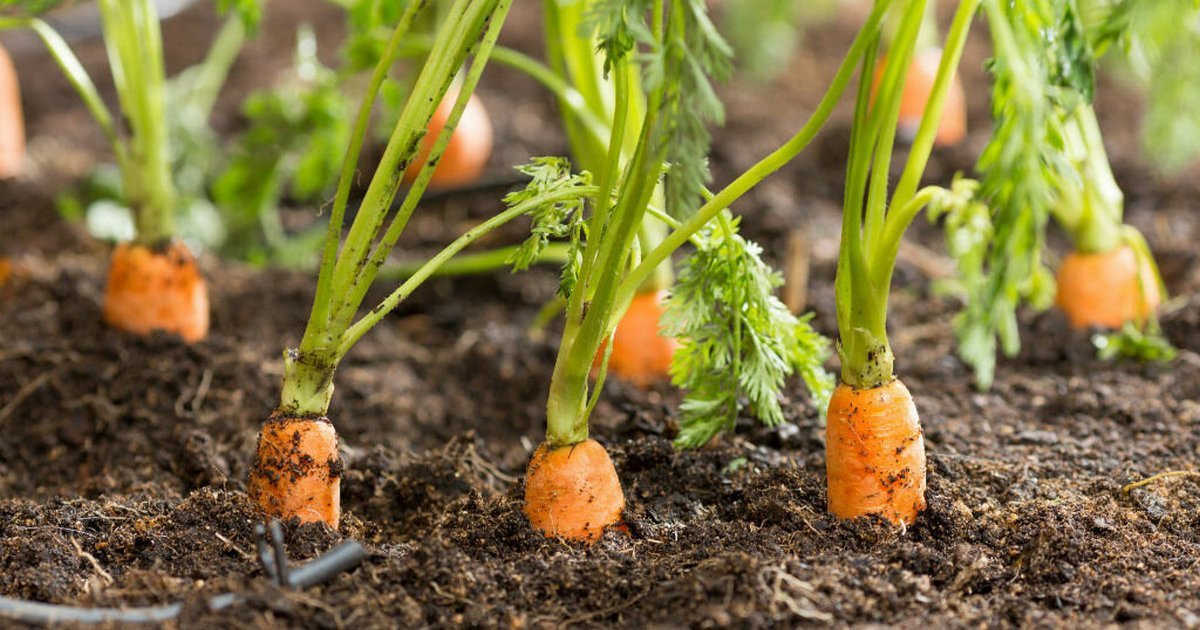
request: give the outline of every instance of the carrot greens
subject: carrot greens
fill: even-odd
[[[1200,95],[1200,69],[1194,63],[1178,63],[1200,57],[1200,3],[1195,0],[1162,0],[1151,2],[1132,0],[1080,0],[1080,9],[1088,29],[1089,40],[1098,57],[1105,57],[1114,50],[1146,91],[1146,109],[1142,123],[1142,140],[1146,155],[1165,173],[1174,175],[1200,157],[1200,113],[1194,105]]]
[[[356,319],[360,307],[379,270],[407,224],[431,178],[433,170],[491,54],[512,0],[456,0],[449,8],[435,42],[417,78],[344,240],[341,236],[351,186],[376,96],[400,50],[401,44],[426,2],[411,2],[396,24],[386,49],[372,73],[370,85],[356,117],[333,204],[321,258],[317,289],[309,322],[298,348],[285,352],[285,373],[279,410],[296,418],[326,415],[337,365],[353,345],[444,263],[476,239],[512,219],[578,194],[573,190],[534,194],[465,233],[427,262],[368,313]],[[468,57],[473,58],[451,113],[419,175],[406,192],[398,208],[392,210],[405,169],[415,159],[430,119]]]
[[[217,10],[230,13],[204,61],[171,80],[165,77],[161,35],[156,4],[151,0],[101,0],[98,4],[102,30],[121,115],[114,116],[64,39],[35,14],[49,7],[46,3],[15,2],[23,17],[0,17],[0,28],[29,28],[39,36],[104,133],[113,152],[120,177],[114,193],[118,202],[131,211],[136,242],[155,246],[178,234],[177,218],[202,197],[202,191],[188,185],[194,178],[197,155],[211,155],[208,146],[189,146],[185,139],[208,137],[207,119],[226,75],[248,31],[254,28],[261,13],[258,0],[219,1]]]
[[[571,222],[554,221],[553,236],[571,235],[561,293],[567,298],[565,326],[548,402],[548,444],[574,444],[587,439],[587,420],[606,375],[606,349],[596,388],[589,390],[587,378],[594,360],[635,295],[661,275],[671,253],[689,241],[699,248],[683,261],[680,283],[674,287],[662,325],[664,334],[676,336],[682,345],[672,368],[673,381],[687,390],[679,445],[697,447],[721,429],[731,427],[744,401],[768,425],[783,421],[778,396],[787,375],[800,370],[818,397],[829,387],[823,378],[824,342],[807,324],[787,311],[773,294],[779,279],[759,258],[760,249],[737,235],[736,222],[725,210],[734,199],[800,151],[804,143],[792,143],[739,182],[746,187],[717,199],[707,192],[709,122],[720,122],[724,111],[712,85],[730,72],[730,50],[697,0],[573,3],[546,1],[551,65],[581,97],[582,105],[564,101],[564,114],[573,151],[590,172],[598,190],[589,199],[590,214],[584,223],[574,211]],[[582,26],[595,40],[573,36]],[[813,134],[823,119],[804,131]]]
[[[887,336],[886,317],[891,280],[902,234],[920,210],[946,197],[946,190],[934,187],[917,189],[933,145],[937,125],[978,1],[960,2],[949,31],[928,104],[901,175],[888,200],[887,180],[896,134],[904,77],[913,56],[925,11],[925,1],[898,3],[898,20],[877,94],[872,100],[870,79],[874,74],[875,59],[873,54],[864,59],[852,130],[836,288],[843,383],[858,389],[871,389],[892,382],[894,359]],[[870,41],[872,53],[879,42],[878,35]]]
[[[990,218],[975,214],[968,233],[956,233],[958,226],[946,224],[951,255],[956,259],[966,306],[956,320],[960,357],[974,368],[977,386],[987,388],[993,380],[997,348],[1012,356],[1020,347],[1015,309],[1024,302],[1043,310],[1053,302],[1056,282],[1043,261],[1046,228],[1051,218],[1067,231],[1079,252],[1101,254],[1123,245],[1131,248],[1140,262],[1153,268],[1153,260],[1142,236],[1122,223],[1123,195],[1114,180],[1092,106],[1095,53],[1080,15],[1071,3],[1054,0],[1016,0],[1006,3],[984,0],[995,54],[988,66],[993,78],[992,97],[994,125],[991,139],[978,159],[977,168],[981,175],[978,197],[992,210]],[[1166,346],[1157,334],[1155,321],[1140,322],[1142,334],[1119,341],[1100,341],[1112,352],[1147,358],[1164,355]],[[1162,285],[1154,270],[1152,282]]]
[[[687,448],[701,447],[720,431],[731,431],[742,407],[747,405],[766,426],[777,426],[785,421],[779,397],[786,378],[797,371],[820,409],[824,407],[833,388],[833,377],[821,367],[829,355],[829,342],[808,325],[812,315],[797,319],[777,297],[775,291],[782,283],[781,277],[760,259],[761,248],[737,234],[737,221],[722,213],[718,220],[697,235],[697,250],[684,260],[663,320],[664,332],[683,341],[671,368],[674,383],[688,392],[681,406],[680,432],[675,444]]]

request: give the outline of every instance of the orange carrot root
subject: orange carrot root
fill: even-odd
[[[259,436],[256,456],[249,475],[248,494],[266,515],[283,520],[297,518],[303,523],[322,522],[336,530],[340,519],[340,482],[342,463],[338,450],[338,438],[334,427],[328,418],[295,418],[275,410],[264,425]]]
[[[20,172],[25,153],[25,134],[18,79],[13,62],[2,46],[0,46],[0,179],[15,177]]]
[[[677,339],[660,335],[659,322],[663,312],[663,303],[668,295],[666,291],[640,293],[635,296],[625,314],[620,321],[613,337],[613,347],[609,362],[608,369],[611,374],[642,387],[648,387],[657,382],[667,380],[673,356],[679,345]],[[600,367],[606,347],[602,346],[596,356],[593,366]]]
[[[910,140],[915,137],[931,93],[941,59],[941,49],[934,47],[916,51],[907,75],[901,98],[898,128],[899,136]],[[933,144],[940,147],[954,145],[965,139],[967,130],[967,118],[965,93],[960,77],[956,72],[949,88]],[[876,92],[881,81],[887,60],[880,60],[873,79],[872,96]]]
[[[557,537],[578,542],[594,542],[600,538],[607,527],[620,525],[625,503],[624,495],[615,468],[604,447],[594,440],[590,439],[574,445],[554,447],[544,443],[535,451],[527,468],[524,510],[533,527],[549,537]]]
[[[1125,323],[1144,320],[1155,313],[1162,299],[1156,275],[1149,261],[1139,260],[1131,247],[1123,245],[1109,252],[1098,254],[1072,253],[1065,258],[1057,273],[1057,285],[1056,304],[1067,316],[1073,328],[1099,327],[1113,329],[1121,328]]]
[[[480,99],[473,93],[467,103],[445,151],[440,158],[430,182],[430,188],[449,188],[471,184],[481,177],[493,147],[494,133],[489,116]],[[410,182],[415,179],[428,158],[459,94],[459,90],[456,86],[449,89],[430,122],[427,133],[424,137],[417,157],[405,172],[405,181]]]
[[[828,507],[834,515],[846,519],[876,514],[894,524],[911,525],[925,507],[926,465],[923,437],[917,412],[910,393],[900,380],[896,379],[885,385],[870,389],[857,389],[841,383],[835,391],[828,407],[826,434],[826,463],[828,482]]]
[[[188,342],[197,342],[207,335],[209,324],[209,299],[206,285],[193,256],[181,241],[173,241],[161,251],[136,244],[121,244],[113,251],[104,299],[103,314],[105,322],[119,329],[140,334],[148,334],[156,330],[176,334]]]

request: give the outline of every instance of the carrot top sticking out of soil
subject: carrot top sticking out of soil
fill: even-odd
[[[1074,324],[1126,329],[1110,346],[1136,358],[1169,358],[1174,352],[1159,333],[1154,310],[1166,294],[1147,243],[1134,228],[1123,224],[1123,195],[1113,176],[1094,109],[1096,52],[1107,38],[1139,38],[1133,25],[1145,23],[1134,15],[1147,3],[1118,3],[1096,13],[1102,18],[1090,26],[1072,6],[1022,0],[1009,4],[986,3],[994,57],[991,63],[993,132],[975,167],[981,175],[979,197],[990,209],[990,214],[977,214],[954,227],[960,237],[948,240],[950,253],[956,259],[967,305],[957,325],[960,356],[975,369],[977,386],[987,389],[994,376],[997,350],[1013,356],[1020,348],[1015,310],[1022,302],[1042,310],[1057,302]],[[1060,269],[1057,297],[1054,278],[1043,262],[1046,229],[1052,219],[1071,236],[1075,249]],[[1118,283],[1102,294],[1088,289],[1100,283]],[[1114,274],[1102,278],[1091,274],[1103,271]]]
[[[125,204],[132,210],[136,232],[135,243],[115,249],[105,293],[105,321],[117,328],[142,334],[161,329],[191,342],[204,338],[208,327],[208,290],[184,244],[169,241],[176,236],[174,221],[178,198],[171,172],[172,156],[168,114],[168,94],[158,10],[154,0],[102,0],[97,3],[109,64],[120,107],[119,116],[112,115],[88,74],[62,37],[37,16],[0,17],[0,28],[31,28],[42,40],[108,140],[120,171]],[[245,13],[228,19],[240,28],[239,20],[252,21],[249,8]],[[34,11],[45,8],[34,4],[17,8]]]
[[[947,37],[944,52],[908,158],[889,200],[887,185],[897,127],[904,96],[905,78],[912,63],[926,5],[924,0],[891,3],[896,31],[887,51],[888,61],[874,91],[871,84],[876,62],[873,55],[863,59],[854,118],[844,201],[842,232],[835,286],[842,369],[841,382],[828,408],[826,432],[828,508],[841,519],[875,515],[898,525],[912,525],[925,504],[925,456],[923,436],[911,395],[894,374],[894,361],[886,326],[890,288],[901,237],[919,211],[928,207],[933,214],[978,211],[972,182],[956,181],[952,190],[935,187],[918,188],[935,140],[938,126],[979,0],[959,3]],[[880,32],[870,32],[870,48],[880,45]]]
[[[602,479],[617,480],[606,457],[590,458],[586,475],[565,466],[552,483],[545,480],[546,461],[572,462],[571,456],[555,456],[588,441],[588,423],[615,351],[610,341],[622,315],[677,249],[691,240],[698,251],[684,263],[685,271],[667,303],[681,313],[665,316],[666,334],[677,335],[682,345],[672,370],[675,381],[689,389],[680,443],[695,447],[733,423],[747,395],[767,424],[782,420],[776,393],[791,372],[821,373],[821,345],[800,346],[796,339],[812,332],[775,299],[776,276],[758,258],[758,248],[740,237],[728,205],[799,153],[826,120],[836,98],[830,98],[798,135],[717,194],[707,192],[708,122],[720,120],[724,112],[709,83],[726,75],[731,54],[701,8],[679,0],[632,10],[620,1],[571,2],[560,0],[545,3],[545,13],[553,66],[570,69],[569,84],[579,92],[600,91],[607,96],[582,101],[597,108],[571,107],[566,122],[575,154],[597,172],[588,174],[596,185],[581,193],[580,202],[535,216],[533,235],[515,259],[518,267],[529,264],[555,234],[571,238],[560,289],[565,299],[565,323],[546,408],[546,438],[527,474],[527,515],[544,534],[576,540],[594,540],[593,534],[560,524],[554,514],[577,514],[575,507],[545,501],[544,487],[577,488],[550,494],[567,503],[589,496],[586,486]],[[557,182],[571,182],[569,173],[533,172],[529,191],[510,197],[510,204]],[[612,526],[620,516],[606,510],[585,518],[592,528]],[[643,239],[651,216],[669,229],[649,244]],[[705,285],[723,297],[716,305],[685,301],[703,297]],[[590,392],[588,376],[599,353],[599,377]],[[566,89],[559,91],[560,102],[579,101]],[[654,76],[642,93],[638,77]],[[656,70],[651,75],[641,72],[643,64]],[[850,70],[839,74],[844,87]],[[543,167],[566,162],[543,160]],[[586,31],[595,41],[575,36]],[[704,317],[690,317],[700,307]]]
[[[407,225],[450,142],[493,50],[513,0],[455,0],[446,14],[344,240],[342,234],[348,199],[375,98],[414,22],[426,8],[423,3],[410,3],[402,14],[371,77],[369,88],[358,112],[340,178],[323,247],[312,312],[298,348],[286,351],[280,404],[272,416],[284,418],[283,424],[269,421],[260,439],[257,464],[251,472],[250,486],[261,509],[272,516],[320,521],[338,527],[340,468],[336,463],[336,436],[326,417],[333,392],[334,375],[341,360],[357,341],[457,253],[479,238],[514,218],[565,202],[579,193],[571,187],[590,188],[574,177],[566,189],[537,191],[512,203],[506,210],[475,226],[428,260],[374,308],[357,319],[359,309],[380,268]],[[407,166],[418,160],[423,149],[422,139],[443,102],[453,102],[433,143],[424,145],[429,151],[397,210],[392,207]],[[471,62],[453,99],[447,97],[459,71],[470,58]]]

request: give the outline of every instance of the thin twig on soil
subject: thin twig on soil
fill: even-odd
[[[811,247],[809,242],[803,231],[793,230],[788,234],[785,268],[785,283],[782,290],[784,304],[793,314],[798,315],[803,313],[807,305],[807,293],[810,271]]]
[[[95,557],[91,554],[84,550],[76,538],[72,537],[69,539],[77,554],[88,562],[96,573],[99,575],[105,586],[110,586],[113,582],[113,578],[111,574],[107,572]]]
[[[1176,470],[1160,473],[1144,479],[1140,481],[1128,484],[1122,487],[1122,492],[1127,493],[1132,490],[1166,478],[1177,477],[1200,477],[1200,471]]]
[[[42,387],[57,370],[57,367],[41,373],[39,376],[25,384],[15,395],[13,399],[0,410],[0,426],[3,425],[10,415],[14,413],[20,404],[37,390]]]

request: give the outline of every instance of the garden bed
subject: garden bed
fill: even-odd
[[[841,522],[826,512],[822,421],[803,395],[786,402],[788,425],[768,430],[745,420],[737,433],[696,452],[672,448],[678,395],[668,385],[646,391],[611,382],[594,417],[593,433],[612,453],[628,498],[628,533],[611,532],[589,549],[548,540],[531,530],[521,510],[522,470],[541,435],[555,337],[531,341],[526,329],[557,283],[549,272],[432,282],[357,346],[340,369],[331,414],[345,447],[342,529],[335,533],[317,525],[285,528],[293,561],[315,556],[346,536],[366,543],[371,554],[358,569],[306,592],[281,592],[266,579],[254,554],[256,512],[243,493],[257,431],[278,397],[281,347],[297,343],[311,303],[311,276],[204,259],[213,294],[213,334],[192,347],[163,336],[142,339],[103,326],[99,304],[108,251],[57,218],[46,180],[0,187],[0,252],[17,263],[0,296],[0,594],[51,602],[118,607],[184,601],[183,625],[227,626],[616,625],[764,626],[805,623],[927,625],[1200,625],[1200,478],[1167,479],[1125,492],[1121,487],[1159,472],[1195,468],[1200,452],[1200,297],[1180,297],[1165,310],[1164,329],[1183,352],[1169,366],[1098,362],[1087,339],[1054,313],[1023,317],[1024,352],[1000,364],[994,389],[978,394],[953,351],[954,300],[934,296],[927,261],[901,260],[891,314],[898,367],[920,407],[929,455],[929,508],[907,532],[879,522]],[[848,127],[844,119],[798,160],[741,204],[748,232],[781,259],[788,229],[805,228],[814,246],[809,297],[822,333],[834,335],[832,283]],[[730,125],[716,133],[714,164],[718,180],[745,167],[804,119],[856,22],[852,15],[809,40],[791,70],[773,84],[727,89]],[[1101,112],[1132,223],[1142,227],[1160,257],[1173,295],[1198,295],[1199,188],[1188,182],[1153,184],[1136,151],[1135,108]],[[497,169],[530,153],[562,152],[563,140],[536,121],[553,119],[550,100],[506,72],[488,73],[480,93],[514,115],[500,118]],[[31,135],[92,138],[88,121],[65,87],[47,78],[26,83]],[[442,200],[442,217],[406,236],[408,250],[460,231],[455,218],[485,215],[499,207],[495,194]],[[171,21],[165,38],[169,58],[187,61],[187,31],[216,27],[204,8]],[[941,155],[929,174],[942,180],[969,166],[987,130],[976,130],[967,147]],[[537,53],[536,7],[517,7],[507,43]],[[275,37],[251,50],[255,65],[285,67],[291,51],[288,38]],[[274,3],[267,32],[290,32],[310,3]],[[204,609],[203,598],[230,590],[248,601],[217,614]],[[967,50],[967,86],[982,86],[983,45]],[[974,120],[986,119],[985,89],[970,90]],[[936,229],[915,229],[916,241],[935,249]],[[17,61],[24,77],[50,61]]]

